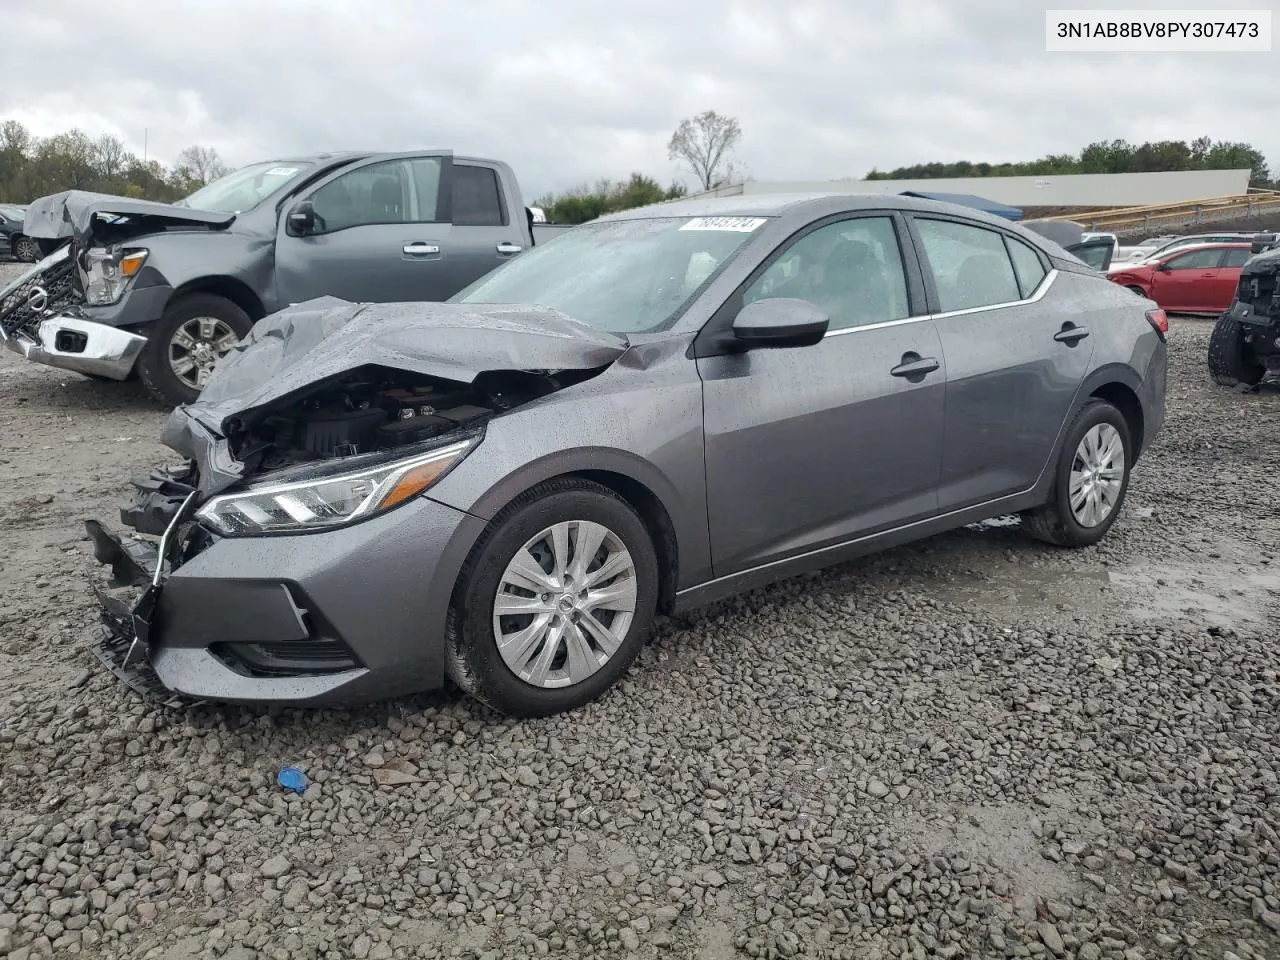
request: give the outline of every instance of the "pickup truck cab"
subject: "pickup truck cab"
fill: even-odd
[[[321,154],[255,163],[228,174],[173,205],[74,191],[39,198],[25,210],[25,230],[56,250],[0,294],[0,334],[6,346],[35,362],[120,381],[136,373],[154,396],[172,406],[195,400],[217,361],[239,342],[259,318],[290,305],[328,294],[354,302],[443,301],[530,246],[556,228],[533,223],[512,170],[505,162],[433,152]]]

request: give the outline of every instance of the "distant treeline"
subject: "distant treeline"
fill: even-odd
[[[94,139],[77,129],[46,138],[35,137],[19,122],[10,120],[0,124],[0,202],[25,203],[37,197],[70,189],[78,189],[168,202],[181,198],[228,171],[214,149],[194,145],[183,151],[171,169],[154,160],[144,161],[128,150],[117,137],[106,135]]]
[[[1252,172],[1249,185],[1257,187],[1278,187],[1261,152],[1247,143],[1222,141],[1213,142],[1207,136],[1191,141],[1165,141],[1131,144],[1124,140],[1100,141],[1088,145],[1078,154],[1050,155],[1034,161],[996,164],[965,161],[918,164],[886,171],[870,170],[865,179],[902,179],[1007,176],[1041,176],[1056,175],[1238,169],[1249,168]]]
[[[682,197],[686,194],[686,189],[680,182],[663,189],[656,180],[641,173],[633,173],[627,181],[600,180],[593,186],[584,185],[559,194],[547,194],[534,203],[542,208],[551,223],[580,224],[609,213]]]

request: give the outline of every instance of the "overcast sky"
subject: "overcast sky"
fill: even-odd
[[[666,182],[682,173],[666,156],[666,143],[680,119],[708,108],[738,117],[745,132],[736,156],[757,180],[860,177],[868,170],[936,160],[1013,161],[1077,149],[1097,139],[1192,139],[1199,136],[1251,142],[1280,167],[1280,124],[1275,123],[1280,54],[1046,54],[1044,12],[1048,6],[1106,9],[1117,4],[1020,0],[738,0],[467,0],[128,0],[2,0],[4,82],[0,83],[0,119],[17,119],[42,136],[77,126],[93,135],[112,131],[141,154],[145,127],[149,155],[168,164],[188,144],[212,145],[232,165],[304,150],[442,147],[511,161],[529,196],[639,169]],[[1216,4],[1130,1],[1126,8],[1207,8]],[[1231,7],[1267,9],[1267,2],[1232,0]]]

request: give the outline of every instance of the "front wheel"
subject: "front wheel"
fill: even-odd
[[[238,305],[218,295],[199,293],[181,297],[169,305],[161,318],[149,332],[148,340],[138,361],[138,373],[148,391],[157,399],[171,406],[193,402],[199,395],[218,360],[236,346],[252,327],[252,320]]]
[[[654,545],[643,522],[630,505],[607,487],[575,478],[545,482],[519,497],[496,516],[461,573],[449,616],[447,669],[450,679],[466,692],[506,714],[523,717],[545,716],[577,708],[599,697],[617,682],[635,659],[653,622],[657,603],[658,565]]]
[[[1049,503],[1021,515],[1022,526],[1037,539],[1063,547],[1083,547],[1095,544],[1104,538],[1117,517],[1126,495],[1133,455],[1131,435],[1126,421],[1118,409],[1106,401],[1095,399],[1087,403],[1076,415],[1067,431],[1056,468],[1054,489]]]

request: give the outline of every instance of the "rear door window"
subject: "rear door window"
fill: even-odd
[[[1243,266],[1254,254],[1248,249],[1227,249],[1221,266],[1225,268],[1238,268]]]
[[[505,226],[506,222],[499,184],[496,171],[491,168],[454,163],[452,170],[452,221],[455,226]]]
[[[1016,302],[1022,298],[1017,277],[1002,234],[986,228],[954,221],[915,217],[915,224],[923,245],[926,259],[935,281],[941,311],[946,312]]]

